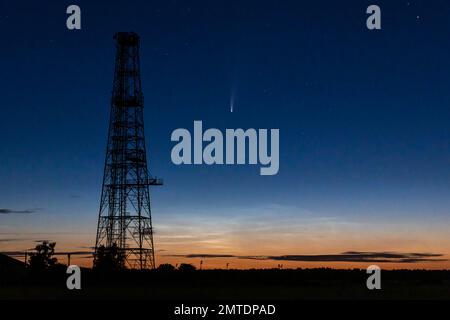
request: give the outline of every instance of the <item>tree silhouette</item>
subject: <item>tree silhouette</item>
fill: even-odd
[[[178,269],[180,271],[185,272],[189,272],[197,270],[195,266],[191,264],[181,263]]]
[[[40,244],[36,245],[35,252],[30,253],[29,265],[31,270],[36,271],[43,271],[55,266],[57,262],[57,259],[53,257],[56,243],[55,242],[49,243],[48,241],[44,241]]]
[[[119,249],[115,242],[111,247],[107,248],[103,245],[97,248],[96,256],[94,262],[94,269],[106,271],[115,271],[125,269],[125,258],[123,254]]]
[[[175,267],[173,265],[166,263],[164,264],[160,264],[157,269],[158,270],[166,272],[171,272],[175,270]]]

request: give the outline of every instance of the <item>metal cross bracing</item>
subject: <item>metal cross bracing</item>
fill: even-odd
[[[115,35],[116,45],[116,56],[109,129],[103,181],[100,204],[94,259],[94,266],[97,259],[97,252],[101,246],[107,252],[113,247],[117,249],[123,258],[119,263],[121,267],[146,269],[155,267],[153,235],[149,186],[162,185],[162,180],[153,177],[148,173],[145,143],[143,111],[143,96],[141,86],[139,52],[139,36],[132,32],[120,32]]]

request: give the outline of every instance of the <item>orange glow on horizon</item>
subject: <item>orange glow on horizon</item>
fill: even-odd
[[[404,221],[381,223],[375,221],[355,222],[338,221],[331,219],[293,217],[289,215],[277,214],[261,218],[257,215],[243,220],[225,217],[195,217],[186,221],[177,216],[159,217],[155,235],[156,264],[169,263],[173,265],[189,263],[198,267],[203,259],[202,269],[220,268],[225,270],[228,264],[229,269],[276,268],[281,264],[285,268],[366,268],[373,263],[384,269],[450,269],[450,239],[448,235],[448,226],[446,222],[430,225]],[[36,236],[36,241],[26,234],[33,234],[32,225],[26,230],[14,236],[14,240],[0,241],[0,252],[8,252],[30,250],[36,245],[37,239],[49,239],[56,242],[56,252],[87,252],[82,255],[71,255],[71,263],[86,267],[92,267],[92,258],[89,254],[95,241],[95,230],[82,229],[79,234],[74,230],[67,232],[55,232]],[[262,260],[237,258],[246,256],[317,255],[338,255],[347,251],[364,252],[422,253],[442,254],[432,258],[446,261],[421,261],[410,263],[388,262],[343,262]],[[183,257],[190,254],[232,255],[235,257],[197,258]],[[67,255],[57,255],[58,260],[63,264],[67,264]]]

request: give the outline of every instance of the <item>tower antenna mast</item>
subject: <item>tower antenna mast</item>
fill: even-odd
[[[153,177],[148,173],[145,142],[143,109],[144,103],[143,95],[141,86],[139,52],[140,42],[139,36],[133,32],[120,32],[115,34],[116,48],[115,66],[107,147],[98,221],[94,259],[94,266],[99,258],[99,249],[104,254],[115,255],[119,257],[118,262],[120,268],[126,268],[151,269],[155,268],[155,262],[149,186],[162,185],[162,180]]]

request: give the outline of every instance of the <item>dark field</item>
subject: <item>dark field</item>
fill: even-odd
[[[2,274],[0,280],[0,299],[147,299],[195,301],[196,300],[259,300],[330,299],[450,299],[450,271],[401,270],[391,271],[382,271],[381,278],[382,290],[367,290],[366,285],[367,274],[365,270],[305,269],[287,270],[208,270],[184,272],[178,271],[125,271],[107,274],[100,274],[86,268],[82,272],[82,289],[70,291],[66,287],[67,276],[63,270],[48,272],[44,274],[27,274],[16,278]]]

